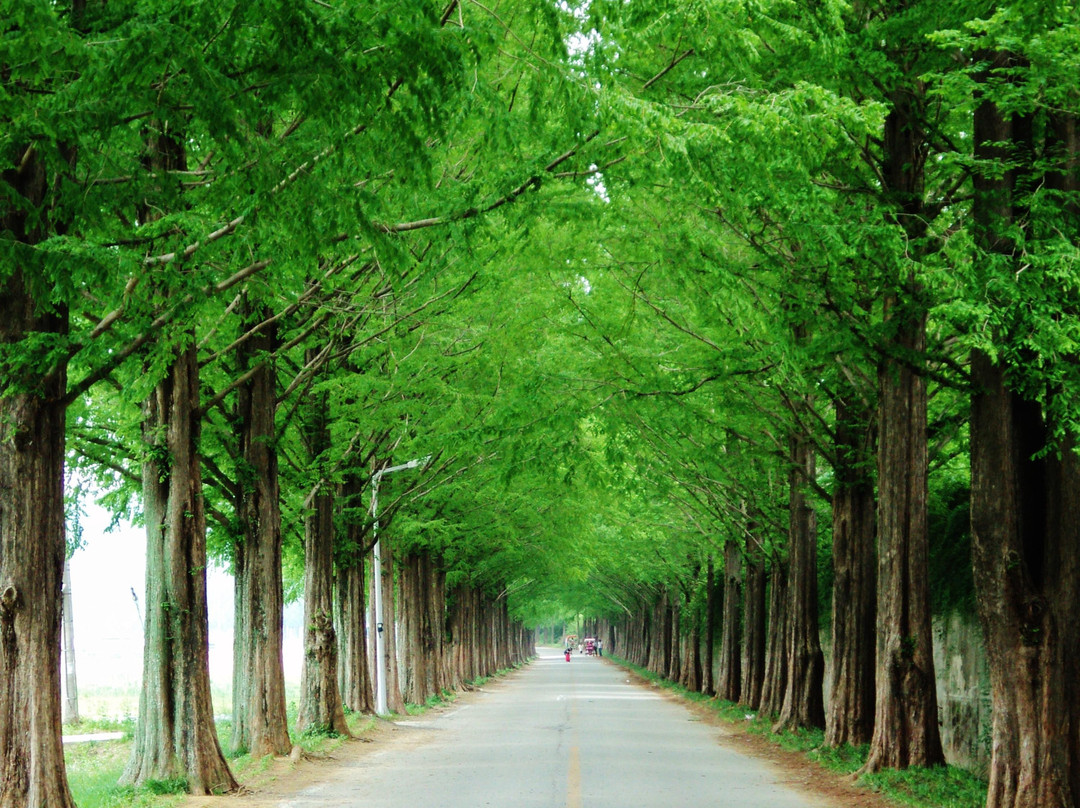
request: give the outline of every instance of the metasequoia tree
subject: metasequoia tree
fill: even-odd
[[[375,710],[374,690],[368,658],[367,610],[365,604],[367,541],[370,534],[365,528],[365,504],[362,494],[365,489],[359,474],[354,471],[347,474],[341,489],[342,519],[345,524],[342,546],[338,550],[335,567],[335,620],[339,641],[339,685],[344,706],[356,712],[371,713]]]
[[[310,396],[305,416],[304,439],[311,467],[315,473],[304,529],[304,655],[297,727],[300,732],[316,730],[348,735],[338,681],[338,645],[333,619],[333,483],[324,475],[330,442],[328,397],[323,389]],[[305,357],[309,366],[315,362],[320,352],[310,347]]]
[[[927,204],[926,165],[931,148],[929,109],[925,86],[914,70],[924,43],[911,44],[898,25],[929,9],[915,2],[891,6],[883,21],[888,38],[883,44],[886,55],[898,64],[898,76],[885,90],[889,110],[884,123],[879,171],[884,180],[882,213],[906,249],[886,264],[882,315],[886,332],[878,367],[878,392],[877,637],[875,730],[865,770],[935,765],[945,762],[939,736],[932,640],[928,567],[928,463],[926,351],[927,293],[919,276],[920,261],[927,257],[926,231],[935,209]]]
[[[27,10],[18,25],[11,19],[0,24],[6,47],[0,59],[0,80],[7,103],[0,117],[5,134],[0,151],[0,375],[0,749],[0,803],[6,807],[74,806],[65,773],[61,729],[59,664],[61,580],[65,552],[64,507],[64,466],[70,319],[66,296],[55,294],[55,285],[78,272],[68,262],[42,252],[39,245],[68,231],[74,217],[64,192],[77,164],[77,142],[68,126],[51,127],[55,114],[41,99],[54,96],[69,101],[56,75],[72,68],[82,51],[78,36],[63,16],[84,26],[85,3],[77,1],[52,8]],[[38,36],[62,38],[70,48],[54,58],[45,59]]]
[[[49,190],[55,181],[36,146],[24,143],[17,167],[4,166],[3,183],[15,194],[0,205],[0,232],[10,234],[0,275],[0,574],[0,784],[0,806],[73,806],[65,773],[61,733],[59,661],[61,577],[65,550],[63,491],[67,361],[49,348],[67,333],[67,308],[50,303],[46,277],[31,248],[45,237]]]
[[[277,345],[277,324],[261,325],[267,315],[266,308],[247,305],[246,325],[262,328],[239,349],[240,369],[251,378],[238,389],[237,411],[240,463],[236,508],[241,532],[235,546],[235,619],[233,689],[233,749],[248,751],[254,758],[268,754],[285,755],[291,748],[287,725],[282,647],[283,597],[281,520],[276,427],[276,365],[271,356]]]
[[[147,580],[143,683],[140,698],[140,711],[131,758],[124,773],[123,780],[130,783],[183,778],[193,793],[206,794],[228,792],[237,787],[218,742],[210,693],[208,623],[206,608],[206,528],[198,447],[198,373],[194,341],[189,339],[178,350],[165,378],[160,381],[144,407],[147,454],[143,472],[145,518],[147,534]]]
[[[826,743],[831,746],[858,745],[870,742],[874,727],[875,616],[876,586],[874,543],[875,533],[875,494],[873,484],[865,470],[873,459],[874,416],[854,385],[844,385],[835,400],[834,451],[835,484],[831,503],[834,574],[831,631],[832,670],[826,722]]]
[[[142,407],[145,457],[143,464],[143,502],[147,539],[144,656],[140,711],[131,757],[122,780],[139,785],[150,780],[184,779],[194,794],[224,793],[238,787],[219,745],[210,693],[208,621],[206,595],[206,526],[199,443],[201,425],[197,350],[194,332],[180,330],[163,374]],[[174,132],[166,121],[153,121],[146,160],[149,169],[159,175],[187,169],[183,134]],[[139,214],[149,222],[161,215],[161,195],[148,199]]]
[[[740,702],[755,710],[759,708],[764,678],[765,665],[767,572],[759,529],[755,522],[750,521],[747,526],[746,550],[743,562],[744,569],[743,644],[741,666]]]
[[[971,527],[977,606],[986,636],[994,720],[987,807],[994,808],[1073,806],[1080,804],[1080,755],[1075,728],[1080,718],[1080,671],[1075,650],[1080,640],[1080,514],[1077,510],[1080,470],[1075,429],[1076,358],[1057,326],[1077,317],[1076,289],[1059,285],[1062,259],[1080,231],[1079,109],[1074,89],[1055,93],[1053,54],[1033,46],[1031,54],[1011,52],[1012,43],[1053,35],[1062,21],[1049,9],[1012,22],[1023,33],[1019,40],[1007,21],[991,27],[987,39],[975,43],[975,232],[978,249],[971,281],[975,287],[999,290],[987,296],[984,313],[989,324],[971,349]],[[1046,313],[1045,326],[1034,320],[1035,311]]]
[[[715,692],[717,696],[728,701],[737,702],[741,700],[742,673],[741,668],[743,656],[742,645],[742,579],[743,575],[742,551],[737,541],[730,540],[724,546],[723,589],[722,614],[723,612],[721,652],[719,671]]]
[[[790,439],[791,454],[788,550],[788,589],[786,637],[787,673],[782,704],[775,728],[811,726],[824,727],[823,679],[824,675],[824,661],[818,636],[817,601],[817,518],[807,498],[808,481],[814,479],[816,466],[813,448],[805,438],[793,435]]]

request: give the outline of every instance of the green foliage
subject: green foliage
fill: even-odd
[[[200,360],[199,412],[211,555],[229,561],[243,530],[239,504],[258,476],[239,451],[238,412],[246,373],[272,362],[276,452],[280,469],[287,598],[301,592],[304,527],[315,493],[358,481],[360,493],[337,509],[337,529],[365,547],[373,537],[370,480],[375,468],[428,457],[423,467],[382,479],[378,530],[401,551],[436,555],[453,586],[464,582],[508,599],[512,614],[530,624],[631,613],[666,590],[701,609],[703,569],[730,541],[781,556],[786,548],[789,436],[811,439],[821,459],[812,487],[819,528],[821,615],[827,614],[830,578],[829,499],[848,470],[873,483],[873,451],[848,459],[836,444],[837,401],[857,401],[874,413],[879,361],[887,355],[918,367],[931,383],[931,584],[937,611],[970,610],[966,463],[967,353],[977,348],[1008,365],[1010,385],[1043,404],[1059,437],[1076,430],[1080,376],[1075,193],[1060,186],[1065,157],[1052,135],[1058,116],[1076,116],[1080,41],[1067,5],[1028,2],[794,3],[789,0],[594,1],[580,6],[513,0],[499,6],[377,0],[362,4],[90,2],[78,16],[62,4],[21,3],[1,22],[0,213],[29,223],[32,240],[0,232],[0,284],[20,265],[34,310],[65,316],[65,329],[19,334],[0,345],[0,394],[33,389],[47,369],[66,366],[69,381],[68,454],[82,490],[69,507],[77,543],[78,496],[96,496],[119,519],[139,519],[143,468],[167,476],[171,460],[157,435],[143,435],[143,408],[181,350],[194,344]],[[977,157],[969,135],[976,97],[1032,122],[1032,148]],[[884,130],[907,100],[917,105],[919,200],[896,189]],[[1015,198],[1025,221],[973,222],[973,175],[1016,176]],[[927,314],[928,348],[919,354],[897,345],[890,300]],[[39,203],[20,193],[13,178],[38,159],[50,189]],[[991,69],[977,53],[1014,53],[1014,61]],[[986,226],[1010,245],[1006,251],[984,251]],[[253,334],[271,330],[274,340],[248,352]],[[324,417],[330,440],[312,440]]]
[[[929,562],[930,589],[934,614],[945,615],[955,611],[971,616],[975,615],[975,598],[971,567],[970,513],[969,506],[970,485],[965,475],[942,475],[934,476],[929,507],[930,554]]]
[[[164,808],[179,801],[177,796],[186,790],[186,781],[157,781],[142,788],[116,785],[130,756],[131,740],[127,738],[120,741],[92,742],[65,745],[65,755],[68,783],[76,803],[82,808]]]
[[[860,776],[860,783],[885,794],[902,805],[941,808],[979,808],[986,803],[987,783],[976,776],[957,767],[940,767],[928,769],[913,767],[905,770],[884,770],[878,774]]]
[[[147,792],[154,795],[179,794],[187,793],[189,788],[186,778],[181,777],[165,780],[149,780],[144,783],[141,788]]]

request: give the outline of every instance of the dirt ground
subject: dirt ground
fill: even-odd
[[[244,778],[241,792],[218,797],[188,797],[180,803],[180,808],[279,808],[306,789],[343,775],[350,762],[392,745],[402,747],[426,741],[429,736],[412,732],[402,732],[392,721],[378,720],[373,728],[355,739],[344,741],[329,751],[315,755],[273,759],[264,768],[256,764]],[[803,753],[783,749],[762,736],[748,731],[738,723],[723,720],[705,705],[683,699],[676,694],[641,680],[641,686],[655,688],[667,698],[678,701],[719,732],[725,745],[767,762],[779,772],[781,782],[835,808],[897,808],[898,803],[856,785],[849,777],[831,772],[807,759]],[[433,711],[458,709],[478,696],[474,691],[460,694],[453,704]],[[503,680],[488,682],[481,692],[505,686]],[[421,720],[431,720],[431,715],[424,715]]]

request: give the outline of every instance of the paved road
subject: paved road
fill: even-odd
[[[822,804],[779,785],[767,765],[720,746],[718,731],[697,720],[685,707],[630,682],[619,668],[602,660],[575,655],[569,664],[554,648],[545,650],[538,660],[506,681],[488,688],[469,704],[429,718],[401,723],[399,741],[344,768],[331,780],[279,804],[284,808],[337,808],[342,805],[369,808],[477,808],[484,805],[505,808],[715,808],[821,808]]]

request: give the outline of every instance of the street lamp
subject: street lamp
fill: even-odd
[[[372,490],[371,513],[373,521],[372,531],[374,540],[373,553],[373,590],[376,633],[376,713],[380,715],[388,715],[386,678],[388,667],[385,663],[385,649],[382,592],[382,570],[380,541],[378,537],[378,485],[384,475],[404,470],[416,468],[428,462],[431,455],[422,458],[414,459],[403,464],[378,470],[372,476]]]

